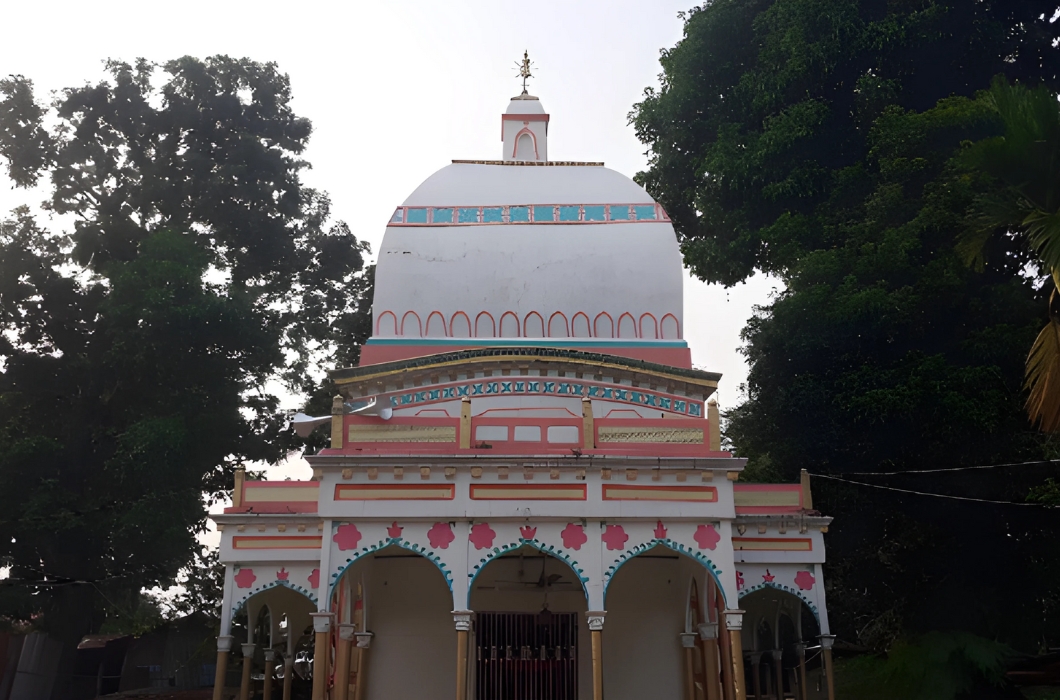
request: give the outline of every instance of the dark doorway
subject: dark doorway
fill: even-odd
[[[476,614],[476,700],[577,700],[577,655],[578,613],[553,613],[546,610],[538,614],[489,612]]]

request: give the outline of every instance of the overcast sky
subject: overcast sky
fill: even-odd
[[[535,65],[531,88],[551,115],[549,153],[556,160],[596,160],[631,177],[645,165],[644,147],[637,141],[626,117],[647,86],[657,85],[659,49],[675,45],[683,26],[677,15],[691,0],[486,2],[409,0],[368,3],[187,1],[163,4],[98,0],[94,2],[6,3],[4,41],[0,43],[0,74],[22,74],[35,81],[39,94],[101,78],[102,60],[146,58],[160,62],[186,54],[202,57],[221,53],[277,63],[292,79],[295,111],[311,119],[315,130],[306,156],[313,166],[305,180],[332,195],[334,213],[377,249],[392,209],[429,175],[453,159],[500,159],[499,115],[519,89],[515,63],[526,49]],[[685,333],[697,367],[724,373],[719,395],[723,408],[737,404],[747,368],[738,352],[739,334],[754,304],[766,302],[775,282],[758,278],[728,291],[688,279],[685,290]],[[0,188],[0,206],[5,211],[20,202],[34,203],[40,195]]]

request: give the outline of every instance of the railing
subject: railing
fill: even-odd
[[[481,700],[577,700],[577,676],[578,613],[552,613],[547,610],[539,614],[486,612],[476,615],[476,699]]]

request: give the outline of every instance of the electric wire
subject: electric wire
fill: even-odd
[[[995,500],[926,492],[910,489],[906,489],[859,481],[831,475],[810,473],[810,477],[820,478],[878,489],[908,494],[963,501],[1001,505],[1008,505],[1054,509],[1059,506],[1029,502]]]

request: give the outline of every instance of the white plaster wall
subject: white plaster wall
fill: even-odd
[[[636,557],[623,565],[608,588],[603,643],[604,691],[608,700],[683,700],[684,657],[679,635],[684,631],[689,581],[693,575],[702,576],[702,567],[679,555],[654,550],[651,555]]]
[[[451,700],[455,684],[456,633],[452,615],[452,597],[441,575],[432,563],[418,556],[394,558],[366,558],[349,569],[354,576],[365,575],[366,609],[369,630],[375,633],[370,649],[367,673],[367,696],[372,700],[415,698],[419,700]]]

